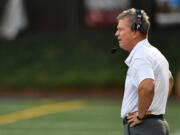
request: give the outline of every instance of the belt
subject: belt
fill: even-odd
[[[145,119],[160,119],[164,120],[164,115],[162,114],[158,115],[150,114],[148,115],[147,116],[146,114]],[[123,119],[123,123],[124,125],[128,123],[128,121],[127,116]]]

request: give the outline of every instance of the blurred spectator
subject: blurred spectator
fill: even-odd
[[[13,39],[17,36],[18,32],[24,29],[27,25],[27,20],[25,12],[23,5],[23,0],[8,0],[5,6],[4,11],[2,15],[0,26],[0,36],[8,40],[12,40]]]

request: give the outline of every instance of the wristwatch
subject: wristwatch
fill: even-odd
[[[143,121],[145,117],[145,116],[142,118],[141,118],[138,116],[136,116],[137,119],[141,121]]]
[[[136,118],[141,121],[143,121],[145,117],[145,116],[142,118],[141,119],[138,115],[138,112],[136,112]]]

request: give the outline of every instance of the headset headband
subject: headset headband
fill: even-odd
[[[136,13],[137,17],[136,26],[136,30],[140,30],[141,32],[142,19],[142,15],[141,10],[138,10],[137,8]]]

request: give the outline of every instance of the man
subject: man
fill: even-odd
[[[131,53],[125,61],[128,67],[127,75],[126,78],[124,95],[122,104],[121,115],[123,119],[124,127],[124,135],[169,135],[169,128],[167,123],[164,119],[164,117],[168,95],[171,93],[173,84],[173,78],[170,71],[168,62],[165,57],[161,54],[159,50],[151,45],[148,41],[148,34],[150,27],[149,17],[147,15],[143,10],[137,10],[133,8],[124,11],[118,15],[117,19],[118,19],[117,31],[115,34],[119,42],[119,47]]]

